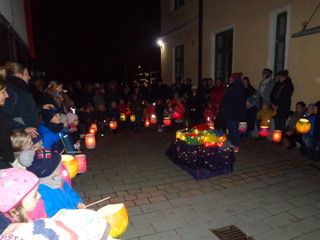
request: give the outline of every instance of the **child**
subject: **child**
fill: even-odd
[[[247,130],[244,134],[244,137],[248,139],[249,138],[251,137],[251,132],[254,131],[255,127],[257,112],[257,103],[256,98],[252,96],[253,97],[248,97],[246,101],[246,114]]]
[[[204,118],[206,122],[213,122],[216,114],[216,110],[215,108],[211,102],[208,102],[206,107],[204,111]]]
[[[276,115],[277,111],[276,107],[274,104],[271,108],[267,102],[264,102],[261,109],[258,111],[257,115],[257,119],[259,126],[267,126],[270,128],[271,128],[271,124],[272,118]]]
[[[79,120],[78,116],[75,114],[69,112],[68,114],[67,112],[67,121],[69,130],[69,134],[71,138],[71,139],[74,144],[75,149],[79,150],[81,149],[80,142],[80,141],[84,136],[82,133],[81,135],[79,129],[78,131]]]
[[[39,188],[39,192],[44,202],[45,207],[47,215],[50,217],[52,216],[61,209],[81,209],[86,208],[78,194],[62,179],[60,171],[61,165],[61,157],[56,157],[46,161],[44,161],[41,159],[34,159],[30,166],[25,169],[33,173],[38,177],[40,181]]]
[[[105,136],[104,135],[106,131],[106,123],[108,118],[108,114],[106,110],[106,108],[104,104],[102,105],[98,105],[96,115],[96,119],[99,127],[98,128],[100,132],[101,136]]]
[[[162,132],[164,130],[162,129],[164,114],[164,107],[161,99],[158,99],[156,103],[155,110],[158,122],[158,132]]]
[[[137,95],[134,94],[132,97],[132,100],[130,104],[130,108],[132,112],[132,114],[134,114],[136,118],[134,122],[131,123],[131,125],[134,130],[138,130],[140,127],[142,122],[143,108],[142,102],[138,99]]]
[[[175,104],[173,113],[173,117],[175,121],[175,122],[180,124],[183,123],[184,119],[185,111],[185,106],[180,98],[177,98],[176,100],[176,104]]]
[[[109,113],[108,113],[110,121],[114,121],[119,122],[120,114],[120,113],[117,107],[117,103],[116,101],[112,101],[110,105]],[[113,131],[112,129],[112,133],[117,133],[118,131],[118,129],[114,129]]]
[[[23,169],[13,168],[6,169],[0,170],[0,211],[3,215],[2,214],[0,218],[2,229],[0,229],[0,233],[4,232],[5,233],[15,228],[17,223],[25,223],[31,220],[29,219],[28,213],[33,211],[36,207],[37,203],[41,196],[38,192],[39,179],[32,173]]]

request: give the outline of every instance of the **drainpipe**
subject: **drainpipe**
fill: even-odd
[[[202,43],[203,25],[203,0],[199,0],[199,15],[198,32],[198,80],[199,84],[202,78]]]

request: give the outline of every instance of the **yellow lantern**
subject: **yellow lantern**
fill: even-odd
[[[186,140],[186,133],[189,132],[185,129],[181,129],[183,130],[178,130],[176,133],[176,138],[181,140],[184,141]]]
[[[126,121],[126,114],[125,113],[121,113],[120,116],[120,121],[124,121],[122,122]]]
[[[300,118],[298,122],[297,120],[296,126],[296,130],[300,133],[304,134],[309,132],[311,128],[311,124],[309,120],[305,118],[301,118],[301,120]]]
[[[68,172],[71,179],[75,177],[77,175],[78,171],[78,163],[76,159],[71,155],[61,155],[61,160],[64,165],[66,168]]]
[[[131,122],[135,122],[136,120],[136,116],[133,114],[130,115],[130,120]]]
[[[128,212],[123,203],[119,203],[121,204],[111,204],[107,205],[104,207],[100,208],[97,212],[103,216],[111,227],[109,234],[111,237],[116,238],[122,235],[127,229],[129,221]]]

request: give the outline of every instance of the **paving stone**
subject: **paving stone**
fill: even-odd
[[[287,213],[280,213],[280,214],[265,218],[263,221],[270,226],[274,227],[278,227],[286,225],[292,223],[297,222],[298,219],[295,217]]]
[[[141,237],[138,239],[143,240],[170,240],[168,239],[173,240],[181,240],[181,239],[177,234],[175,231],[169,231],[167,232],[162,232],[146,236]]]
[[[180,217],[181,218],[172,218],[161,221],[156,221],[152,222],[152,224],[154,228],[157,232],[167,231],[169,230],[173,230],[179,227],[188,226],[190,226],[189,225],[188,221],[184,218]]]
[[[318,230],[313,232],[312,232],[301,236],[296,238],[293,239],[295,240],[319,240],[320,238],[320,230]]]
[[[133,225],[140,225],[148,223],[152,223],[157,221],[161,221],[166,219],[165,215],[162,212],[158,211],[159,212],[145,213],[138,215],[133,216],[130,218]]]
[[[130,226],[126,232],[123,236],[120,237],[123,239],[127,239],[139,237],[152,234],[156,232],[155,231],[151,224],[144,224],[146,225],[142,225]]]
[[[290,214],[296,217],[301,219],[318,214],[320,211],[319,209],[310,205],[305,205],[305,206],[298,208],[293,209],[288,211]]]

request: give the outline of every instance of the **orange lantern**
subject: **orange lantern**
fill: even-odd
[[[149,119],[146,119],[144,124],[147,129],[150,125],[150,123]]]
[[[109,124],[110,129],[112,130],[116,130],[118,126],[118,123],[115,121],[110,121]]]
[[[94,133],[98,131],[98,127],[96,123],[92,123],[90,127],[90,131],[92,128],[94,131]]]
[[[128,212],[126,208],[123,203],[118,203],[120,204],[111,204],[104,206],[106,207],[101,208],[97,211],[100,215],[104,217],[106,221],[110,226],[111,228],[109,234],[111,237],[116,238],[122,235],[127,229],[129,222]]]
[[[157,122],[157,116],[155,114],[151,114],[150,119],[150,123],[152,124],[156,124]]]
[[[90,134],[95,134],[96,132],[95,128],[90,128],[89,131]]]
[[[85,154],[77,154],[79,155],[75,155],[75,159],[77,160],[78,166],[78,173],[85,173],[87,170],[87,158]]]
[[[61,160],[64,165],[66,168],[68,172],[71,179],[75,177],[77,175],[78,171],[78,163],[76,159],[71,155],[61,155]]]
[[[259,136],[262,137],[268,137],[270,133],[270,130],[268,126],[260,126],[259,132]]]
[[[164,126],[168,127],[169,126],[171,125],[172,121],[170,117],[164,117],[163,122]]]
[[[96,142],[95,135],[93,134],[87,134],[85,137],[85,145],[87,149],[94,149],[96,146]]]
[[[301,118],[301,120],[300,118],[298,122],[297,120],[296,126],[296,130],[300,133],[304,134],[309,132],[311,128],[311,124],[309,120],[305,118]]]
[[[281,142],[282,138],[282,132],[279,130],[274,130],[272,136],[272,141],[275,142]]]

